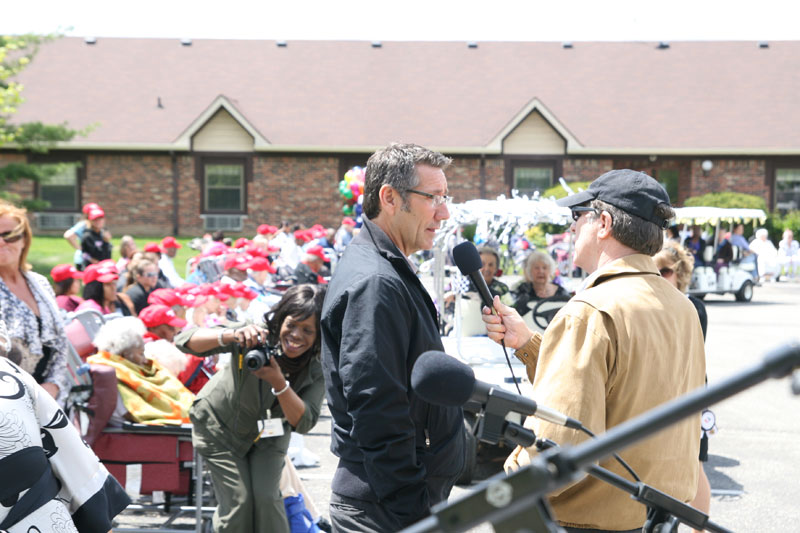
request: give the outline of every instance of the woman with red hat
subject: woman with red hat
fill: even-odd
[[[89,225],[81,241],[81,247],[85,264],[94,264],[111,258],[111,249],[110,236],[104,231],[105,221],[105,213],[99,206],[89,210],[87,216]]]
[[[84,288],[83,295],[84,301],[78,306],[77,311],[88,309],[93,309],[105,315],[112,314],[124,316],[134,316],[134,307],[127,295],[117,293],[116,282],[118,278],[118,274],[115,263],[109,259],[95,264],[89,265],[84,272]]]
[[[58,264],[51,271],[51,276],[55,286],[56,301],[59,308],[69,312],[73,311],[84,301],[79,295],[81,289],[81,285],[80,281],[84,275],[72,265],[68,264]]]
[[[79,270],[83,270],[86,265],[83,258],[81,245],[83,237],[88,226],[88,215],[89,211],[100,206],[95,203],[87,203],[82,208],[82,218],[65,232],[63,236],[75,250],[73,261],[75,265]],[[108,234],[108,241],[112,240],[110,234]]]

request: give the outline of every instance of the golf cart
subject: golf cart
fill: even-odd
[[[719,253],[722,224],[728,223],[732,232],[734,224],[751,222],[763,224],[767,215],[760,209],[732,209],[709,207],[686,207],[675,209],[676,213],[675,223],[679,224],[694,225],[715,225],[714,243],[707,243],[702,253],[703,265],[696,265],[693,271],[688,293],[702,299],[708,294],[734,294],[737,301],[748,302],[752,300],[754,287],[757,283],[756,266],[755,261],[742,261],[742,251],[736,246],[729,246],[729,256],[722,258]]]
[[[571,220],[569,209],[558,206],[550,199],[506,198],[502,196],[495,201],[475,200],[450,206],[450,217],[439,230],[433,248],[434,258],[421,267],[421,272],[432,274],[433,281],[432,293],[439,307],[440,316],[451,313],[451,330],[441,338],[446,352],[472,367],[478,380],[494,384],[514,393],[532,397],[532,388],[523,364],[514,357],[512,349],[508,354],[508,362],[502,347],[488,338],[481,316],[482,303],[476,293],[454,291],[453,310],[445,306],[445,286],[457,287],[464,280],[457,268],[446,264],[445,256],[453,245],[461,240],[460,231],[465,224],[477,224],[476,235],[494,236],[501,245],[508,245],[512,235],[537,224],[546,222],[568,226]],[[468,403],[465,408],[465,423],[470,430],[468,441],[468,465],[459,483],[468,483],[473,479],[482,479],[501,471],[504,460],[512,449],[501,443],[496,446],[478,442],[474,435],[481,413]],[[566,303],[564,299],[548,299],[531,302],[531,311],[522,317],[533,331],[543,331],[556,312]],[[505,418],[520,425],[524,422],[519,414],[511,413]],[[516,279],[505,277],[506,281],[516,281]]]

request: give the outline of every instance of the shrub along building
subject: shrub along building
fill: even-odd
[[[216,229],[253,234],[257,225],[285,220],[336,225],[342,216],[337,184],[349,167],[364,164],[371,151],[392,141],[418,143],[444,152],[455,160],[446,175],[456,201],[507,194],[514,188],[527,195],[554,185],[562,175],[567,181],[589,180],[610,169],[626,167],[646,171],[664,184],[677,205],[689,197],[710,192],[735,191],[763,196],[770,207],[797,208],[800,201],[800,108],[798,76],[800,42],[553,43],[515,42],[356,42],[65,38],[44,45],[32,63],[20,76],[26,100],[13,120],[20,122],[68,123],[71,128],[93,127],[89,134],[59,146],[42,159],[7,146],[0,148],[0,163],[42,160],[80,163],[46,184],[15,184],[18,193],[49,199],[52,208],[36,216],[39,230],[66,228],[85,202],[96,201],[107,210],[109,226],[116,232],[190,235]]]

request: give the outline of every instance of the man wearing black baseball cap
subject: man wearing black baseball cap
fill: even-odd
[[[661,277],[652,257],[663,245],[662,230],[674,215],[666,191],[651,176],[632,170],[613,170],[597,178],[586,190],[558,201],[572,210],[574,241],[574,264],[589,273],[581,289],[555,316],[543,335],[531,332],[515,311],[495,298],[496,317],[485,307],[483,317],[490,337],[517,349],[515,355],[526,365],[537,401],[580,421],[595,435],[703,385],[705,372],[703,336],[696,311],[688,299]],[[699,415],[671,426],[654,438],[618,452],[644,482],[685,502],[694,498],[698,477]],[[645,521],[646,508],[630,498],[628,494],[589,476],[549,494],[555,517],[568,532],[640,531]],[[525,424],[539,436],[551,439],[563,446],[577,444],[587,438],[576,431],[531,418]],[[506,462],[507,471],[529,463],[536,448],[517,448]],[[616,462],[605,460],[599,465],[627,478],[631,478]]]

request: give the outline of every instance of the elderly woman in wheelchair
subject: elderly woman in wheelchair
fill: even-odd
[[[145,357],[144,341],[145,327],[139,318],[125,317],[110,321],[103,325],[93,340],[99,352],[86,360],[90,363],[112,367],[116,373],[117,383],[116,407],[110,418],[109,425],[119,427],[126,420],[140,423],[158,425],[178,425],[189,422],[189,410],[195,397],[175,376],[156,361]]]

